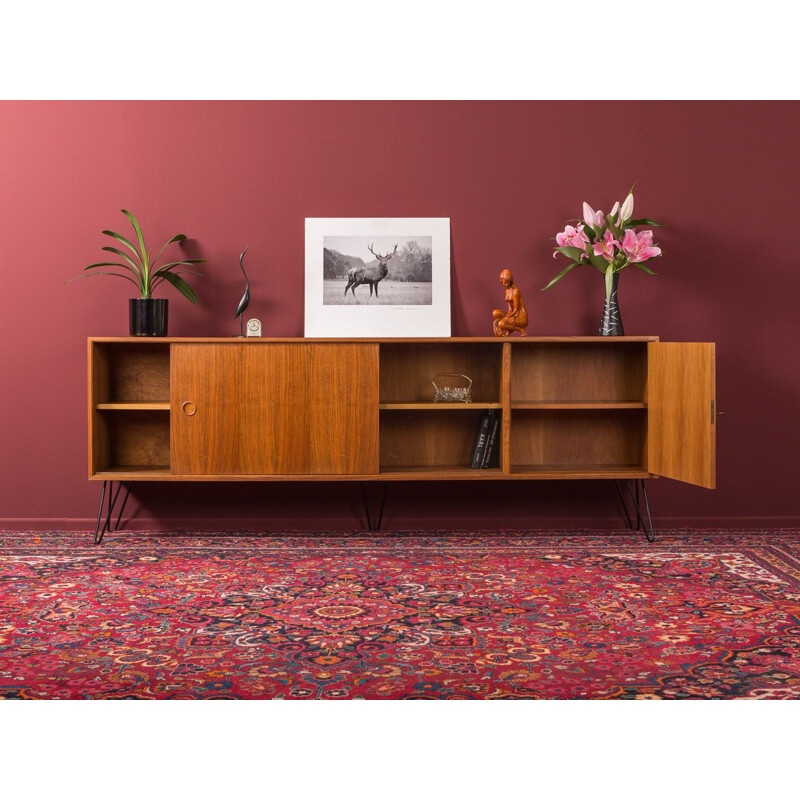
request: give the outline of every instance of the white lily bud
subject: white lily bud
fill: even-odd
[[[620,206],[619,202],[617,201],[612,208],[609,216],[614,216],[617,212],[619,210],[619,206]]]
[[[622,206],[620,213],[620,219],[624,221],[628,220],[632,217],[634,205],[634,199],[632,191],[626,198]]]

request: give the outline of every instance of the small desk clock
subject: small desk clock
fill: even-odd
[[[253,318],[247,321],[247,328],[246,337],[261,337],[262,324],[259,319]]]

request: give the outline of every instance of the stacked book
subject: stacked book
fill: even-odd
[[[499,467],[499,433],[501,417],[500,409],[492,409],[484,412],[480,420],[471,459],[471,468],[478,469],[495,468]]]

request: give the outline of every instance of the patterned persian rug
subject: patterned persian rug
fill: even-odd
[[[56,532],[0,533],[0,698],[624,698],[800,698],[800,532],[661,532],[655,544],[627,533],[291,534],[286,535],[117,532],[96,548],[87,534]]]

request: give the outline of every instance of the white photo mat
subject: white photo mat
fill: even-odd
[[[307,218],[305,232],[305,336],[310,338],[341,337],[345,338],[400,337],[449,337],[451,333],[450,296],[450,218]],[[372,285],[368,282],[358,283],[348,291],[348,272],[368,264],[379,265],[376,254],[386,256],[393,252],[393,244],[399,247],[388,260],[389,274]],[[420,249],[426,265],[414,271],[413,252],[415,246]],[[326,278],[325,268],[326,246],[328,250],[328,272]]]

